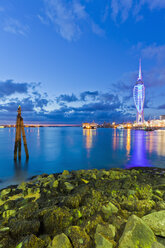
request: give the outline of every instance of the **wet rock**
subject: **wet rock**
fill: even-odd
[[[156,239],[157,237],[157,241],[163,245],[164,245],[165,248],[165,238],[157,236]]]
[[[42,240],[38,238],[34,235],[31,235],[27,237],[15,247],[18,248],[44,248],[45,244],[46,243]]]
[[[112,215],[117,213],[118,211],[118,209],[113,203],[109,202],[107,204],[103,205],[101,210],[105,219],[107,219]]]
[[[1,226],[0,229],[0,240],[1,240],[9,235],[9,232],[10,228],[9,227],[5,227]]]
[[[72,183],[66,182],[64,184],[66,188],[67,191],[70,191],[74,189],[74,185],[70,184]]]
[[[18,237],[25,236],[29,234],[37,234],[39,230],[40,224],[41,223],[37,220],[27,221],[29,220],[17,220],[13,219],[9,224],[11,237],[14,239],[18,239]]]
[[[113,240],[115,236],[115,227],[113,225],[107,224],[102,225],[98,224],[96,230],[95,236],[94,236],[96,247],[97,248],[109,248],[114,247],[115,243]]]
[[[138,247],[143,248],[151,248],[153,243],[156,242],[156,239],[154,234],[152,230],[147,226],[143,220],[134,215],[131,215],[128,220],[122,236],[119,241],[119,247],[122,248],[134,248]]]
[[[165,210],[165,201],[158,201],[156,204],[156,209],[159,210]]]
[[[49,235],[45,234],[41,235],[38,237],[43,240],[45,242],[45,246],[51,245],[51,239]]]
[[[113,248],[115,244],[116,243],[110,240],[105,236],[99,233],[95,236],[95,244],[96,246],[94,247],[99,248]]]
[[[2,197],[8,195],[11,191],[11,189],[9,188],[5,188],[7,189],[3,189],[0,193],[1,198]]]
[[[54,180],[56,181],[53,181],[52,186],[53,188],[57,188],[59,183],[58,184],[58,180]]]
[[[164,248],[165,246],[160,243],[156,242],[153,243],[151,248]]]
[[[52,248],[72,248],[72,246],[69,239],[68,238],[63,232],[62,234],[55,236],[52,241],[51,246],[48,247]]]
[[[37,202],[32,202],[30,203],[29,203],[21,207],[18,212],[17,217],[17,218],[22,219],[28,219],[32,218],[33,220],[34,216],[37,217],[36,211],[37,212],[39,208],[39,207]]]
[[[163,211],[154,212],[147,215],[142,218],[145,223],[152,229],[155,234],[156,235],[160,236],[165,237],[165,210],[161,210]]]
[[[46,211],[43,217],[43,228],[45,232],[45,233],[54,235],[58,233],[63,231],[65,228],[71,225],[73,218],[69,211],[66,210],[68,209],[62,208],[56,207],[56,208]]]
[[[78,226],[72,226],[70,227],[69,227],[67,231],[67,235],[68,235],[72,243],[74,248],[91,248],[90,243],[91,245],[91,241],[89,236],[85,231],[84,229]]]
[[[8,210],[4,211],[2,215],[4,219],[8,220],[10,217],[14,217],[16,213],[16,211],[14,210]]]
[[[136,193],[137,197],[141,200],[146,199],[151,199],[152,197],[152,187],[149,185],[143,185],[141,186],[137,186],[136,189]]]
[[[69,175],[69,171],[68,170],[64,170],[62,174],[62,175],[67,176],[65,175]]]
[[[97,226],[95,235],[99,234],[103,234],[101,235],[108,237],[110,239],[114,239],[116,231],[116,230],[115,226],[114,226],[110,224],[103,224],[105,225],[101,224],[98,224]]]
[[[15,244],[13,240],[9,237],[4,237],[4,238],[0,240],[0,248],[15,248]]]
[[[95,231],[98,224],[104,224],[104,222],[101,216],[99,215],[95,215],[97,216],[92,216],[92,217],[87,219],[87,220],[84,221],[82,225],[87,233],[90,234],[91,237],[94,237]]]
[[[73,194],[75,195],[70,195],[66,197],[64,202],[66,206],[68,206],[70,208],[78,208],[80,204],[81,200],[81,198],[80,194]]]

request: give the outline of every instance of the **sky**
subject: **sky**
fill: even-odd
[[[142,59],[142,74],[146,92],[144,114],[146,120],[156,118],[165,113],[165,34],[164,30],[165,22],[165,0],[64,0],[0,0],[0,122],[5,124],[15,122],[18,105],[21,105],[24,122],[43,123],[79,124],[85,122],[95,121],[101,123],[105,121],[110,122],[116,122],[135,121],[136,111],[133,99],[133,89],[138,76],[139,59]]]

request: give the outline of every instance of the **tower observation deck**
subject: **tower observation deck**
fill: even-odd
[[[142,124],[144,121],[144,107],[145,93],[145,89],[144,84],[142,80],[141,64],[141,60],[140,59],[139,66],[139,75],[136,83],[133,90],[133,96],[137,112],[136,122],[139,124]]]

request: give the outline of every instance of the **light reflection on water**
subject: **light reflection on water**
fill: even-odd
[[[56,128],[26,128],[27,143],[29,150],[30,158],[28,163],[25,162],[25,155],[23,145],[22,146],[22,159],[20,163],[14,164],[13,157],[13,152],[15,136],[15,129],[11,128],[1,129],[0,132],[0,180],[2,180],[0,187],[2,187],[6,184],[14,183],[19,183],[29,177],[43,173],[54,173],[63,171],[65,169],[70,170],[100,168],[108,169],[114,167],[123,168],[127,168],[139,166],[155,166],[165,168],[165,130],[160,130],[152,132],[146,132],[138,130],[100,129],[95,130],[76,128],[58,127]]]

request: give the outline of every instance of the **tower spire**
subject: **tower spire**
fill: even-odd
[[[141,67],[141,59],[140,57],[139,64],[139,73],[138,80],[142,80],[142,76]]]

